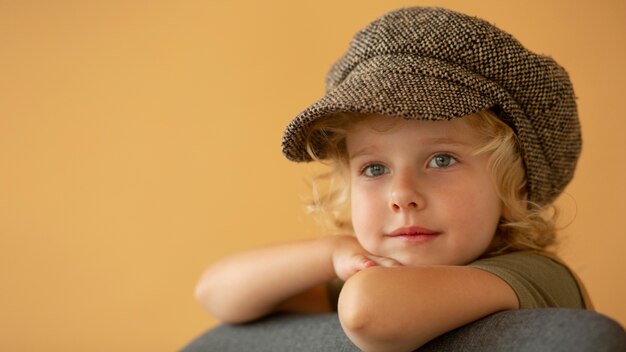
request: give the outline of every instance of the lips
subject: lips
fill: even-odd
[[[399,228],[390,233],[385,236],[387,237],[402,240],[412,243],[422,243],[427,242],[437,237],[441,232],[433,231],[428,229],[417,227],[405,227]]]

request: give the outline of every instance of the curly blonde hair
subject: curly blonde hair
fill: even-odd
[[[492,256],[520,250],[547,251],[556,244],[556,223],[558,212],[552,204],[542,205],[527,200],[525,171],[519,149],[519,143],[513,130],[503,122],[489,109],[464,117],[488,142],[476,149],[475,154],[489,153],[488,164],[496,182],[497,193],[504,206],[504,211],[491,244],[484,256]],[[313,198],[308,207],[309,211],[315,215],[330,228],[336,231],[353,231],[350,216],[350,186],[348,169],[349,163],[346,145],[346,135],[353,125],[372,115],[343,113],[329,116],[315,122],[307,132],[307,150],[312,159],[330,166],[330,171],[317,176],[312,182]],[[324,146],[323,150],[313,148],[313,145]]]

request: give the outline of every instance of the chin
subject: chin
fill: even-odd
[[[445,265],[456,266],[465,265],[469,263],[474,260],[467,260],[464,258],[448,258],[440,256],[419,256],[416,255],[412,256],[389,256],[393,259],[399,262],[404,266],[411,267],[425,266],[432,265]]]
[[[393,258],[404,266],[411,267],[415,267],[431,265],[451,265],[447,261],[439,259],[427,257],[418,257],[412,256],[414,257],[403,257]]]

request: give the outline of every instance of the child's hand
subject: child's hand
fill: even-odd
[[[332,256],[333,266],[336,274],[340,279],[345,281],[353,275],[358,272],[369,267],[376,266],[390,267],[402,265],[391,258],[376,256],[371,254],[364,249],[362,247],[354,236],[344,235],[342,236],[336,236],[336,246]]]

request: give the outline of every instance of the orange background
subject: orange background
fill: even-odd
[[[325,72],[343,52],[354,32],[385,12],[403,5],[437,4],[482,17],[509,32],[534,51],[551,55],[569,71],[577,93],[584,138],[584,149],[577,174],[561,203],[571,224],[564,232],[563,256],[585,281],[598,309],[626,325],[626,305],[624,200],[626,196],[626,121],[622,105],[626,70],[626,4],[622,1],[430,1],[219,1],[0,1],[0,329],[0,351],[172,351],[215,323],[192,299],[193,285],[205,266],[228,253],[266,243],[314,236],[324,232],[304,212],[303,200],[309,192],[305,180],[313,168],[288,162],[280,154],[280,136],[289,120],[322,94]]]

